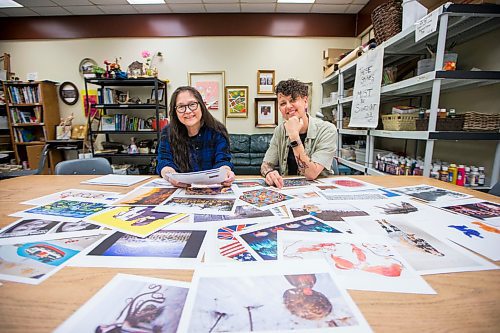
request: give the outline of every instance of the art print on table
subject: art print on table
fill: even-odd
[[[419,185],[415,186],[410,186],[404,187],[392,188],[392,190],[427,202],[438,202],[450,200],[464,199],[472,197],[470,195],[466,194],[449,190],[428,185]]]
[[[334,228],[324,222],[312,217],[305,217],[292,220],[285,222],[281,222],[267,223],[263,225],[259,224],[246,229],[235,234],[237,239],[244,244],[249,245],[247,247],[254,256],[260,260],[277,260],[277,234],[278,230],[315,232],[338,233],[343,233],[340,229]]]
[[[140,187],[145,188],[157,187],[160,188],[170,188],[172,187],[171,183],[166,180],[163,178],[156,178],[140,186]]]
[[[64,266],[72,258],[86,248],[104,236],[101,235],[53,240],[37,241],[13,244],[8,244],[0,245],[0,279],[31,284],[39,284]]]
[[[246,219],[254,219],[256,218],[271,217],[275,215],[269,210],[260,210],[250,205],[238,205],[235,209],[234,214],[228,215],[202,214],[193,214],[193,223],[206,222],[211,222],[231,220]]]
[[[360,216],[366,216],[370,214],[350,204],[344,203],[331,203],[319,201],[314,201],[290,204],[288,207],[293,217],[309,216],[313,216],[325,221],[344,221],[343,217]]]
[[[176,196],[181,197],[203,197],[226,198],[234,198],[235,194],[232,187],[214,186],[209,186],[205,187],[190,187],[183,189],[176,194]]]
[[[51,220],[67,222],[77,222],[91,215],[99,212],[109,207],[108,205],[101,203],[82,202],[78,201],[60,200],[55,202],[18,212],[10,215],[11,216],[16,216],[30,218],[50,218]]]
[[[63,200],[70,200],[86,202],[94,202],[98,203],[111,204],[120,197],[120,194],[116,192],[95,191],[78,189],[70,189],[62,191],[34,199],[22,202],[22,204],[33,205],[37,206],[49,204],[56,201]]]
[[[114,207],[93,216],[88,219],[88,221],[94,223],[116,230],[140,237],[145,237],[185,217],[185,214],[179,214],[159,212],[153,211],[153,207],[143,206],[122,206],[118,207]]]
[[[434,274],[492,269],[498,268],[495,265],[468,251],[443,237],[438,238],[439,233],[433,227],[431,233],[417,227],[420,217],[414,216],[410,218],[404,215],[387,216],[381,215],[376,216],[348,218],[348,223],[354,227],[360,228],[355,234],[362,233],[387,237],[393,240],[393,246],[404,259],[420,274]]]
[[[176,332],[189,290],[189,283],[176,281],[122,274],[118,274],[105,286],[100,290],[87,302],[55,330],[56,333],[69,332],[146,332],[171,333]]]
[[[307,186],[309,187],[289,188],[285,188],[280,190],[280,192],[287,195],[292,196],[298,199],[315,199],[320,197],[317,191],[314,187]]]
[[[339,286],[329,267],[322,261],[304,262],[303,266],[293,266],[288,263],[248,263],[237,269],[226,266],[215,266],[205,265],[195,272],[183,315],[179,327],[180,332],[286,332],[290,331],[311,332],[334,332],[340,329],[344,332],[372,332],[347,292]]]
[[[283,178],[283,188],[298,187],[302,187],[312,185],[318,182],[312,180],[308,180],[304,177],[295,177],[293,178]]]
[[[97,245],[84,256],[80,256],[73,264],[73,266],[98,267],[133,268],[187,269],[193,269],[200,263],[203,254],[202,247],[205,237],[207,231],[201,230],[160,230],[146,237],[142,238],[119,232],[113,233]]]
[[[240,200],[245,202],[259,209],[269,209],[273,207],[280,206],[288,203],[295,199],[294,197],[269,189],[261,188],[243,192],[239,198]]]
[[[266,184],[265,179],[261,178],[256,178],[254,179],[246,179],[236,180],[232,183],[236,186],[241,189],[246,189],[256,187],[268,187],[270,186]]]
[[[160,204],[164,202],[170,198],[177,190],[176,188],[145,188],[141,187],[130,192],[125,196],[121,199],[114,203],[117,205],[140,206],[155,206]]]
[[[227,263],[244,262],[257,261],[254,257],[243,245],[239,240],[237,240],[234,234],[247,228],[255,224],[253,223],[232,224],[234,222],[227,222],[215,229],[210,230],[207,236],[207,245],[205,251],[205,263]]]
[[[434,294],[436,293],[425,281],[405,260],[393,247],[387,237],[362,235],[339,234],[315,234],[299,232],[280,231],[278,236],[278,258],[299,260],[324,259],[332,266],[342,286],[348,289],[411,293]]]
[[[332,177],[330,178],[323,178],[318,181],[335,186],[345,191],[357,191],[372,190],[381,187],[361,180],[349,177]]]
[[[459,214],[471,217],[471,218],[483,220],[488,224],[490,224],[496,227],[500,227],[500,205],[493,202],[475,200],[470,202],[464,202],[457,205],[453,205],[445,204],[438,206],[446,210]]]
[[[236,199],[232,198],[221,199],[215,198],[206,198],[196,197],[192,198],[180,197],[173,197],[168,201],[157,207],[153,210],[163,212],[174,212],[185,213],[200,214],[229,215],[234,213],[234,210]]]
[[[0,230],[0,243],[4,244],[9,243],[16,243],[25,242],[33,240],[37,241],[49,239],[68,238],[94,235],[100,233],[102,228],[97,225],[82,221],[74,222],[63,222],[40,219],[20,219]]]

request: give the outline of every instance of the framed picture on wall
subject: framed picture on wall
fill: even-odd
[[[260,94],[274,94],[275,84],[275,71],[273,70],[258,70],[257,77],[257,88],[258,86],[257,93]]]
[[[225,86],[226,117],[231,118],[248,118],[248,86]]]
[[[158,99],[157,101],[156,98],[155,89],[152,89],[151,93],[151,97],[150,102],[153,104],[157,103],[155,102],[158,101],[160,104],[163,100],[164,96],[165,88],[158,88]]]
[[[198,90],[202,96],[206,106],[213,116],[224,124],[225,124],[224,108],[224,97],[225,75],[225,71],[210,71],[206,72],[188,72],[188,84]]]
[[[278,122],[277,105],[277,98],[255,98],[255,127],[269,128],[273,128],[277,126]]]

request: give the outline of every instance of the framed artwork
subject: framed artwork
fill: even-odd
[[[226,117],[231,118],[248,118],[248,86],[225,86]]]
[[[160,104],[163,100],[164,96],[165,88],[158,88],[158,101]],[[150,101],[152,104],[156,103],[155,89],[152,89],[151,93],[151,97]]]
[[[76,104],[79,99],[79,94],[78,89],[74,83],[67,81],[62,83],[59,87],[59,96],[64,103],[68,105],[72,105]]]
[[[277,126],[278,122],[277,105],[277,98],[255,98],[255,127],[269,128],[273,128]]]
[[[274,94],[275,86],[275,71],[273,70],[258,70],[257,77],[257,88],[258,86],[257,93],[260,94]]]
[[[224,97],[225,75],[225,71],[209,71],[207,72],[188,72],[188,84],[198,90],[202,96],[206,106],[213,116],[224,124],[225,124],[224,108]]]
[[[86,58],[82,59],[79,65],[79,71],[81,75],[85,78],[93,78],[96,76],[93,70],[94,68],[98,66],[98,65],[96,61],[90,58]]]

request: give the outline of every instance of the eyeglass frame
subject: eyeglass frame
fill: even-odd
[[[186,105],[175,106],[176,113],[177,112],[181,114],[184,114],[188,109],[192,112],[196,111],[200,105],[200,102],[195,101],[197,102],[192,102]],[[196,105],[193,110],[191,107],[191,105]],[[185,109],[182,111],[180,111],[180,107],[181,108]]]

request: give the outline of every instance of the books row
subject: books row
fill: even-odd
[[[147,120],[137,117],[130,116],[125,114],[117,114],[115,115],[103,115],[101,118],[101,123],[100,130],[105,131],[124,131],[128,130],[132,131],[148,129],[146,126]]]
[[[39,105],[28,110],[22,110],[19,108],[14,107],[10,107],[11,116],[14,123],[18,124],[21,123],[42,123],[42,119],[41,115],[42,113],[42,109]]]
[[[20,143],[38,141],[45,141],[46,134],[45,132],[45,128],[41,126],[35,126],[37,127],[29,128],[13,128],[14,137],[16,142]]]
[[[40,95],[40,91],[38,86],[8,86],[8,89],[10,98],[10,102],[14,104],[30,104],[37,103],[41,100]]]

